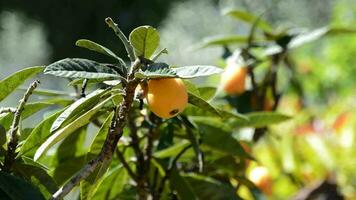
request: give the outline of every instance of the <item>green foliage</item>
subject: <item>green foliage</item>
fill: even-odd
[[[140,26],[135,29],[130,33],[129,40],[131,44],[134,48],[135,54],[138,57],[142,56],[145,58],[150,58],[156,50],[159,45],[160,37],[158,31],[154,28],[150,26]]]
[[[24,180],[12,175],[8,174],[4,172],[0,172],[0,188],[2,192],[2,197],[8,199],[8,198],[13,199],[23,199],[25,200],[36,199],[40,200],[45,199],[39,191],[32,185]]]
[[[72,78],[85,78],[89,79],[106,78],[119,79],[120,75],[114,70],[103,64],[93,61],[85,59],[75,58],[69,59],[71,58],[67,58],[56,62],[46,67],[44,73],[61,77]]]
[[[44,67],[45,66],[37,66],[39,67],[34,67],[26,68],[11,75],[4,79],[0,81],[0,92],[1,90],[0,97],[0,101],[1,101],[5,98],[11,93],[18,87],[26,81],[26,79],[27,79],[43,71]]]

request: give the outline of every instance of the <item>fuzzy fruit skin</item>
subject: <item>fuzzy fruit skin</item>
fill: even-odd
[[[249,174],[249,178],[263,193],[267,195],[271,195],[272,193],[272,179],[267,168],[262,166],[259,166],[252,169]]]
[[[226,93],[230,95],[239,94],[243,93],[245,90],[245,83],[247,72],[247,67],[242,67],[235,64],[229,64],[224,71],[221,76],[221,83],[222,87]]]
[[[184,83],[181,79],[177,78],[164,78],[160,79],[152,79],[148,81],[148,85],[147,100],[150,110],[155,114],[160,117],[166,119],[171,118],[177,115],[183,111],[188,102],[188,95],[186,87]]]

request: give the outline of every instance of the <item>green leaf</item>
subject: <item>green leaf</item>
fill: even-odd
[[[225,15],[230,16],[236,19],[252,24],[258,19],[258,17],[251,14],[251,13],[244,11],[236,9],[227,9],[222,13]],[[258,27],[263,30],[269,32],[273,29],[268,22],[267,22],[263,20],[259,19],[259,22],[257,26]]]
[[[31,132],[20,148],[18,156],[19,157],[23,155],[27,154],[33,151],[37,147],[41,145],[50,135],[51,134],[50,129],[52,124],[61,113],[63,111],[61,110],[40,122]]]
[[[6,142],[6,131],[4,127],[0,124],[0,147],[3,146]]]
[[[88,126],[84,126],[76,130],[63,140],[57,148],[55,158],[57,163],[68,160],[74,157],[84,155],[86,150],[87,150],[84,146],[85,139],[87,132]]]
[[[103,178],[95,194],[92,199],[116,199],[118,198],[114,198],[123,191],[125,187],[128,183],[129,179],[127,172],[122,166],[119,166],[109,171]],[[110,197],[112,198],[107,198]]]
[[[230,123],[228,123],[232,126],[237,127],[253,127],[257,128],[266,126],[278,123],[283,122],[291,118],[291,117],[286,115],[275,112],[254,112],[244,115],[250,120],[246,121],[240,121],[242,120],[233,121]]]
[[[22,164],[16,163],[15,167],[14,168],[15,173],[19,174],[30,182],[31,182],[39,188],[42,193],[43,194],[44,194],[46,198],[50,198],[53,193],[57,191],[58,187],[54,181],[43,168],[32,165],[21,163]]]
[[[121,66],[124,67],[126,65],[124,61],[113,52],[109,49],[101,45],[90,40],[85,39],[81,39],[76,41],[76,46],[83,47],[81,48],[86,48],[93,51],[109,56],[114,58],[119,61]]]
[[[210,75],[222,73],[223,71],[222,69],[214,66],[208,66],[197,65],[193,66],[188,66],[173,68],[171,68],[177,75],[179,78],[186,79],[201,77],[206,76],[210,76]]]
[[[218,123],[213,124],[208,121],[195,121],[197,120],[193,121],[197,124],[198,124],[199,128],[202,132],[202,137],[201,135],[202,143],[203,144],[212,148],[213,149],[239,157],[250,157],[244,150],[240,143],[231,135],[231,133],[219,127],[217,127]]]
[[[159,151],[158,151],[153,154],[154,157],[159,158],[164,158],[171,157],[176,155],[185,148],[191,144],[187,141],[183,141],[174,145]]]
[[[142,56],[146,58],[150,58],[155,51],[159,45],[160,37],[158,31],[154,28],[150,26],[140,26],[135,29],[131,32],[129,36],[129,40],[131,44],[134,48],[135,54],[137,57]]]
[[[0,81],[0,101],[1,101],[7,97],[10,94],[18,87],[26,81],[24,80],[26,80],[31,77],[34,76],[43,71],[44,67],[45,66],[35,66],[37,67],[32,67],[26,68],[22,70],[18,71],[11,75]]]
[[[116,78],[118,79],[123,78],[113,69],[108,67],[104,64],[99,63],[95,61],[85,59],[77,58],[65,58],[67,59],[60,60],[47,66],[43,73],[61,77],[74,78],[85,78],[89,79],[106,78]]]
[[[69,106],[54,122],[50,130],[51,132],[55,131],[65,124],[65,122],[71,121],[74,117],[79,115],[85,112],[91,108],[95,105],[100,101],[100,97],[108,90],[99,89],[92,92],[85,97],[79,99]]]
[[[56,143],[69,135],[79,128],[89,123],[91,119],[107,102],[111,101],[111,97],[109,97],[82,115],[77,118],[72,122],[66,126],[62,128],[57,131],[46,140],[38,149],[34,157],[34,160],[36,160],[51,147]]]
[[[302,31],[299,33],[295,35],[291,35],[291,39],[287,45],[288,50],[289,49],[293,49],[299,47],[303,45],[317,40],[322,38],[326,36],[332,36],[332,35],[356,33],[356,29],[345,28],[341,27],[329,27],[325,26],[320,28],[309,31]],[[283,51],[282,47],[276,44],[271,46],[266,49],[264,55],[267,55],[266,56],[275,54],[280,53]]]
[[[33,103],[27,103],[25,106],[21,116],[22,120],[26,119],[27,118],[41,110],[50,106],[54,104],[51,103],[43,102],[37,102]],[[12,113],[8,113],[0,117],[0,123],[7,131],[10,127],[13,119],[14,114]]]
[[[85,155],[82,155],[82,156],[70,158],[70,159],[63,161],[59,163],[55,163],[55,166],[54,171],[51,171],[52,175],[53,178],[58,185],[62,185],[83,167],[86,163]]]
[[[165,63],[155,63],[148,65],[146,69],[142,69],[139,71],[135,73],[135,77],[138,78],[170,78],[177,77],[177,76],[176,72],[172,69]]]
[[[61,96],[72,96],[72,97],[76,95],[74,94],[62,91],[52,90],[47,89],[43,89],[35,88],[37,89],[33,91],[33,94],[44,96],[54,97]],[[23,91],[21,92],[25,92],[28,89],[26,88],[20,88],[17,90]]]
[[[189,182],[185,180],[186,179],[182,177],[177,170],[173,170],[170,176],[170,183],[172,187],[172,188],[176,190],[180,199],[185,200],[193,200],[198,199],[198,198]],[[208,197],[207,199],[209,199]]]
[[[199,89],[198,87],[199,94],[200,92],[200,96],[203,100],[207,101],[214,97],[215,94],[217,90],[217,88],[213,87],[200,87]]]
[[[219,114],[218,110],[209,103],[207,102],[203,99],[193,94],[188,92],[188,102],[193,105],[203,110],[205,110],[216,115],[221,117],[220,112]]]
[[[100,164],[96,169],[91,175],[80,183],[81,191],[81,200],[90,199],[92,199],[93,196],[97,190],[101,182],[99,180],[104,174],[107,170],[111,161]],[[111,112],[111,113],[107,118],[98,132],[94,140],[90,146],[87,157],[87,160],[90,160],[92,156],[97,155],[99,154],[103,145],[105,141],[106,135],[108,134],[112,119],[114,115],[114,112]]]
[[[195,174],[185,174],[187,175],[183,175],[183,178],[192,186],[193,190],[198,197],[199,199],[220,200],[224,199],[235,200],[240,200],[241,198],[236,194],[235,190],[230,184],[224,183],[212,178]]]
[[[32,185],[24,180],[9,174],[0,171],[0,189],[10,197],[10,199],[17,200],[34,200],[32,199],[40,200],[45,199],[39,191]]]
[[[238,43],[246,43],[248,39],[248,37],[239,35],[227,35],[223,36],[213,36],[205,38],[203,40],[198,46],[202,48],[212,46],[221,46],[233,44]]]
[[[88,154],[94,155],[98,155],[100,152],[103,145],[105,141],[106,135],[108,134],[112,119],[114,115],[114,112],[111,112],[109,116],[107,118],[102,125],[100,129],[95,136],[95,137],[89,148]]]

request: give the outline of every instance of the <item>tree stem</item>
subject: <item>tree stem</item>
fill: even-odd
[[[10,138],[10,139],[7,145],[7,153],[5,156],[4,164],[3,166],[3,170],[7,172],[10,172],[14,162],[15,162],[15,158],[17,154],[16,150],[18,143],[18,136],[17,132],[18,132],[21,115],[25,105],[32,93],[37,87],[40,82],[36,79],[30,86],[25,93],[18,106],[14,114],[14,116],[11,127],[9,132]]]

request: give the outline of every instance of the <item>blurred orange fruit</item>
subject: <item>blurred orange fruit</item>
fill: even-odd
[[[250,171],[250,172],[248,177],[263,193],[267,195],[271,195],[272,193],[272,179],[267,168],[263,166],[259,166],[254,168]]]

